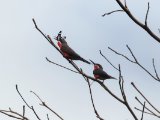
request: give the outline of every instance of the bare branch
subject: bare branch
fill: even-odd
[[[47,120],[50,120],[49,117],[48,113],[47,116]]]
[[[54,43],[50,36],[48,35],[46,36],[38,27],[35,20],[33,19],[32,18],[33,24],[34,22],[35,27],[42,35],[52,46],[56,48],[57,51],[61,53],[62,56],[63,54],[62,53]]]
[[[130,59],[124,55],[116,51],[109,47],[107,48],[109,49],[115,53],[116,54],[121,56],[125,58],[129,61],[133,63],[134,63],[136,62]]]
[[[48,38],[38,27],[35,20],[33,18],[32,20],[34,24],[36,29],[45,37],[47,41],[51,43]]]
[[[125,99],[126,99],[124,95],[125,95],[123,86],[124,82],[122,78],[121,72],[121,68],[119,63],[119,85],[120,89],[123,99]],[[124,100],[124,101],[125,101],[126,100]]]
[[[149,7],[149,3],[148,1],[148,6],[146,15],[145,20],[145,24],[147,27],[147,22],[149,10],[150,6]]]
[[[131,84],[140,95],[145,99],[152,108],[160,114],[159,110],[149,102],[149,101],[142,93],[135,85],[133,82]]]
[[[132,51],[128,45],[126,45],[126,46],[131,54],[135,61],[135,63],[139,63],[137,59],[134,55]]]
[[[29,108],[33,111],[38,120],[41,120],[37,114],[33,106],[29,106],[29,105],[25,100],[21,94],[18,89],[18,85],[16,85],[16,89],[18,93],[23,101],[27,106]]]
[[[18,89],[18,85],[16,85],[16,89],[21,98],[26,105],[31,109],[31,105],[30,107],[27,102],[25,100],[21,94]]]
[[[114,68],[119,71],[119,69],[114,66],[106,57],[106,56],[103,55],[100,49],[99,51],[100,53],[103,58]]]
[[[145,107],[146,111],[147,110],[152,114],[156,116],[157,115],[146,106]],[[143,107],[143,103],[136,97],[135,98]]]
[[[8,116],[16,119],[25,120],[30,120],[28,118],[22,115],[17,112],[14,111],[9,108],[9,110],[0,110],[0,114],[1,113]]]
[[[126,0],[124,0],[125,4],[126,9],[127,8],[127,4]]]
[[[109,12],[102,15],[102,17],[107,16],[105,15],[109,15],[116,12],[124,12],[124,10],[116,10]]]
[[[101,117],[100,116],[96,109],[93,98],[91,87],[89,79],[84,76],[83,76],[86,81],[88,84],[90,94],[91,100],[92,105],[95,113],[98,119],[101,120],[105,120]]]
[[[160,79],[157,72],[154,61],[154,57],[152,60],[154,71],[156,75],[157,79],[159,79],[160,81]]]
[[[25,115],[25,106],[23,106],[23,118]]]
[[[135,56],[132,51],[128,45],[125,46],[126,46],[133,58],[134,58],[134,61],[130,59],[128,57],[123,54],[120,53],[118,52],[109,47],[108,47],[113,52],[118,55],[121,56],[127,60],[138,65],[139,67],[142,68],[146,73],[148,73],[153,79],[155,79],[156,81],[160,82],[160,79],[159,78],[157,78],[157,75],[156,76],[152,75],[152,73],[151,73],[144,67],[138,62],[137,58]],[[154,67],[154,66],[153,66]],[[155,69],[155,68],[154,69]]]
[[[155,116],[154,114],[144,111],[144,113]],[[141,112],[143,111],[141,110],[140,109],[135,107],[135,109]]]
[[[33,93],[41,102],[40,106],[41,105],[45,107],[53,113],[59,118],[62,120],[64,120],[60,115],[53,110],[44,102],[42,100],[35,92],[31,91],[29,92]]]
[[[141,120],[143,120],[144,110],[145,106],[145,102],[144,101],[142,112]]]
[[[124,82],[121,72],[121,68],[119,64],[119,83],[120,89],[124,102],[123,103],[127,108],[135,120],[139,120],[138,119],[133,111],[130,106],[127,100],[124,90]]]
[[[3,111],[0,111],[0,113],[1,113],[8,116],[13,118],[22,120],[22,118],[18,117],[17,117],[14,115],[10,115],[10,114]]]
[[[124,6],[123,3],[120,1],[122,0],[116,0],[116,1],[119,5],[130,18],[131,20],[132,18],[132,21],[136,23],[136,24],[142,28],[152,37],[158,42],[160,43],[160,39],[154,32],[153,34],[153,30],[152,32],[151,29],[149,27],[142,23],[134,16],[133,15],[128,8],[126,4],[126,2]],[[149,12],[149,4],[148,6],[148,10]],[[146,16],[148,16],[148,12],[147,12]],[[147,21],[147,17],[146,18],[146,23]]]
[[[46,60],[51,63],[63,68],[66,69],[75,73],[80,73],[78,72],[66,67],[56,63],[50,60],[46,57]]]

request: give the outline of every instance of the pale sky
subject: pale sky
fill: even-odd
[[[96,62],[100,63],[104,68],[104,70],[114,77],[118,78],[118,72],[107,62],[99,55],[99,50],[102,50],[103,54],[115,65],[121,64],[123,74],[125,81],[125,90],[128,97],[128,101],[132,108],[137,107],[142,108],[134,98],[138,94],[129,83],[133,81],[153,104],[158,108],[160,108],[160,99],[158,91],[160,91],[160,83],[153,80],[150,76],[137,66],[118,56],[111,52],[107,47],[110,47],[131,57],[126,47],[126,43],[130,46],[140,62],[150,71],[154,73],[152,66],[152,58],[155,58],[156,67],[160,66],[159,58],[160,45],[142,29],[130,20],[124,12],[115,13],[109,16],[101,17],[105,12],[109,12],[120,8],[114,0],[78,0],[15,0],[3,0],[0,5],[0,13],[1,17],[0,22],[0,53],[1,57],[0,62],[0,78],[1,82],[0,87],[0,109],[8,109],[9,107],[18,112],[22,113],[22,107],[24,104],[16,92],[15,85],[18,84],[19,89],[29,104],[35,106],[38,113],[43,120],[47,120],[46,115],[48,113],[51,120],[59,120],[56,116],[41,106],[39,106],[39,100],[29,92],[31,90],[35,92],[52,108],[66,120],[97,120],[93,110],[89,94],[89,90],[87,84],[81,76],[46,62],[45,57],[47,57],[51,60],[65,66],[73,69],[71,65],[51,46],[35,28],[32,22],[32,18],[35,18],[37,24],[44,33],[49,35],[53,38],[61,30],[63,31],[63,35],[67,36],[67,41],[71,47],[83,57],[87,59],[91,59]],[[134,120],[128,110],[121,104],[100,87],[97,83],[93,83],[92,87],[95,104],[100,115],[106,120]],[[133,13],[140,21],[144,22],[147,6],[147,2],[150,1],[150,10],[148,18],[148,25],[157,35],[159,26],[160,16],[159,0],[145,0],[141,1],[137,0],[127,0],[128,6]],[[104,82],[116,95],[120,96],[118,82],[113,80],[109,80]],[[92,75],[93,66],[77,61],[76,60],[77,65],[82,68],[87,74]],[[36,119],[32,112],[28,108],[26,111],[26,116],[32,120]],[[145,114],[145,120],[158,120],[158,119]],[[9,118],[1,114],[0,115],[0,120],[10,120]],[[134,111],[140,119],[141,115],[138,111],[134,110]],[[157,68],[159,74],[160,73],[160,69]],[[140,97],[143,102],[144,100]]]

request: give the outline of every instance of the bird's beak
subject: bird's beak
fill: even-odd
[[[90,60],[93,65],[95,65],[95,63],[91,60]]]
[[[57,38],[57,36],[54,36],[54,38],[57,42],[58,41]]]

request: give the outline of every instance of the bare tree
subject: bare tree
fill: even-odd
[[[120,64],[116,65],[115,65],[103,54],[101,50],[100,49],[100,54],[119,74],[118,83],[119,81],[119,89],[121,94],[120,95],[116,95],[113,91],[114,90],[109,89],[105,83],[91,76],[84,72],[83,72],[82,68],[81,68],[70,59],[66,58],[60,49],[55,45],[54,41],[50,36],[45,34],[38,26],[35,20],[33,19],[32,18],[35,27],[37,31],[39,31],[42,35],[49,43],[52,46],[56,49],[58,53],[62,55],[64,59],[68,61],[68,64],[70,64],[73,66],[74,70],[60,64],[56,63],[52,61],[46,57],[46,60],[50,63],[67,70],[80,75],[83,77],[87,84],[89,89],[89,92],[93,109],[96,117],[100,120],[104,120],[106,118],[103,118],[96,108],[96,106],[94,102],[94,97],[92,93],[91,81],[93,81],[103,88],[103,90],[120,103],[125,107],[126,107],[129,112],[133,118],[135,120],[144,120],[144,115],[146,114],[151,115],[154,117],[160,118],[160,110],[149,100],[145,97],[145,93],[140,90],[135,83],[131,82],[131,85],[134,89],[139,95],[143,101],[142,101],[136,96],[135,95],[135,99],[141,106],[141,108],[134,107],[134,109],[131,107],[133,107],[131,103],[129,103],[128,98],[126,94],[125,87],[124,78],[122,74],[122,69]],[[116,12],[123,12],[127,14],[131,20],[133,20],[136,24],[137,25],[144,29],[152,38],[158,42],[160,42],[160,38],[154,33],[152,31],[148,26],[147,22],[149,10],[150,9],[150,5],[148,2],[148,6],[144,23],[140,22],[135,16],[133,16],[127,5],[126,1],[125,0],[123,4],[121,0],[116,0],[117,4],[122,8],[120,10],[116,10],[106,13],[101,16],[109,15]],[[159,76],[156,67],[155,62],[153,57],[152,62],[152,63],[154,71],[154,74],[152,73],[148,70],[141,64],[136,56],[128,45],[126,45],[126,46],[132,57],[132,59],[127,56],[126,55],[119,52],[118,52],[110,47],[107,48],[110,50],[117,55],[118,55],[124,58],[128,61],[137,65],[149,75],[150,75],[152,79],[157,81],[160,82]],[[30,118],[25,116],[25,106],[29,109],[31,110],[38,120],[42,120],[38,114],[34,108],[34,107],[29,105],[24,98],[20,92],[17,85],[16,84],[16,88],[17,92],[25,104],[23,107],[23,113],[21,114],[9,108],[9,110],[0,110],[0,113],[16,119],[25,120],[29,120]],[[64,120],[64,118],[63,118],[43,101],[42,100],[35,92],[31,91],[38,99],[41,103],[39,104],[44,107],[57,116],[60,120]],[[141,112],[141,116],[136,115],[135,110]],[[50,119],[48,115],[49,114],[46,115],[48,120]]]

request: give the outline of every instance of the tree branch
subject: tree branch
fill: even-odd
[[[145,107],[146,111],[147,110],[152,114],[156,116],[157,115],[146,106]],[[143,103],[136,97],[135,98],[143,107]]]
[[[29,108],[32,110],[38,120],[41,120],[37,113],[36,112],[33,106],[29,106],[29,105],[25,100],[21,94],[18,89],[18,85],[16,85],[16,89],[19,95],[23,101],[27,106]]]
[[[145,106],[145,102],[144,101],[142,112],[141,120],[143,120],[144,110]]]
[[[121,73],[121,68],[119,64],[119,83],[120,89],[124,102],[124,104],[127,108],[135,120],[138,120],[137,116],[135,114],[129,104],[127,100],[127,98],[125,94],[124,87],[124,82],[123,77]]]
[[[129,61],[133,63],[134,63],[136,62],[130,59],[126,56],[116,51],[109,47],[107,48],[109,49],[116,54],[121,56],[128,60]]]
[[[157,79],[159,79],[160,81],[160,79],[155,66],[154,58],[153,57],[152,62],[153,66],[155,74],[156,74]]]
[[[31,91],[29,92],[33,93],[41,102],[40,106],[41,105],[45,107],[57,116],[59,119],[64,120],[60,115],[53,110],[44,102],[42,100],[35,92]]]
[[[133,82],[131,84],[135,89],[147,102],[152,108],[160,114],[159,110],[154,106],[150,103],[152,102],[149,102],[149,101],[142,93],[135,85]]]
[[[116,12],[124,12],[124,10],[116,10],[109,12],[102,15],[102,17],[107,16],[105,15],[109,15]]]
[[[147,26],[147,22],[149,10],[150,6],[149,7],[149,3],[148,1],[148,6],[146,15],[145,20],[145,26]]]
[[[144,113],[155,116],[154,114],[144,111]],[[135,107],[135,109],[141,112],[143,111],[141,110],[140,109]]]
[[[123,10],[129,17],[129,18],[139,26],[145,30],[148,34],[158,42],[160,43],[160,38],[154,33],[153,32],[147,25],[147,18],[149,10],[149,4],[148,2],[148,7],[146,17],[144,25],[143,23],[142,23],[134,16],[133,15],[128,8],[125,1],[125,5],[124,6],[122,2],[120,1],[122,0],[116,0],[116,1]]]
[[[1,113],[8,116],[16,119],[25,120],[30,120],[28,118],[14,111],[9,108],[9,110],[0,110],[0,114]]]
[[[66,69],[75,73],[80,73],[78,72],[66,67],[56,63],[50,60],[46,57],[46,60],[51,63],[63,68]]]
[[[110,65],[114,68],[119,71],[119,69],[114,66],[106,57],[106,56],[103,55],[101,51],[102,50],[99,50],[100,54]]]
[[[154,79],[159,82],[160,82],[160,80],[158,76],[157,78],[158,73],[156,72],[157,75],[155,76],[151,73],[144,67],[141,65],[137,59],[128,45],[126,45],[127,48],[132,56],[134,60],[134,61],[129,58],[123,54],[120,53],[116,51],[109,47],[107,48],[109,49],[116,54],[123,57],[124,58],[129,61],[136,64],[141,68],[147,73]],[[155,71],[154,61],[153,63],[154,71]]]
[[[88,84],[90,94],[91,100],[92,105],[97,118],[100,120],[105,120],[101,117],[100,116],[96,109],[94,102],[92,93],[91,86],[89,79],[84,76],[83,77]],[[83,73],[82,69],[81,70]]]

